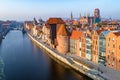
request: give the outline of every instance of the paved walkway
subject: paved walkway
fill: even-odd
[[[79,62],[84,64],[88,66],[92,69],[94,69],[98,71],[98,74],[96,74],[102,77],[107,80],[120,80],[120,72],[118,71],[116,71],[110,68],[104,66],[100,64],[96,64],[92,62],[81,58],[76,56],[77,55],[67,54],[67,56],[68,56]]]

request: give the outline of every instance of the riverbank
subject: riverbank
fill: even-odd
[[[94,74],[95,70],[93,71],[94,70],[84,65],[79,63],[72,58],[68,56],[60,54],[60,53],[49,46],[40,40],[39,40],[36,38],[27,33],[31,40],[35,43],[42,49],[43,49],[49,53],[49,55],[51,55],[55,58],[59,60],[72,68],[77,71],[89,77],[94,80],[105,80],[103,78],[98,75],[95,74],[95,72]],[[91,73],[92,71],[93,73]]]

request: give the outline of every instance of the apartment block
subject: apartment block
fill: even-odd
[[[99,51],[99,36],[102,30],[94,30],[91,32],[92,40],[92,48],[91,46],[92,52],[92,61],[96,63],[98,63]]]

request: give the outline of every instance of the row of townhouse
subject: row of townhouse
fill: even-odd
[[[75,54],[80,57],[84,59],[86,59],[95,63],[100,64],[106,65],[106,66],[114,69],[120,71],[120,31],[118,30],[111,31],[109,30],[89,30],[85,31],[78,31],[83,33],[81,34],[83,35],[79,34],[76,35],[79,35],[79,38],[77,39],[74,38],[74,40],[70,38],[71,39],[69,40],[74,42],[70,43],[71,47],[70,45],[70,52]],[[77,31],[75,32],[77,33]],[[75,34],[74,36],[76,36]]]
[[[65,26],[65,25],[64,21],[60,18],[49,18],[47,22],[43,26],[39,28],[35,25],[32,23],[30,23],[26,24],[26,28],[28,28],[34,36],[38,36],[38,38],[42,38],[46,43],[57,50],[62,54],[72,54],[80,57],[84,59],[86,59],[95,63],[99,64],[99,63],[107,66],[116,70],[120,71],[120,31],[114,29],[108,30],[108,28],[106,29],[92,30],[86,29],[84,30],[80,28],[73,28]],[[28,26],[29,24],[29,28]],[[39,32],[41,33],[38,33]]]

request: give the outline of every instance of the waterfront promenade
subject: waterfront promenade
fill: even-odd
[[[59,56],[63,57],[63,59],[66,59],[65,63],[68,63],[66,64],[70,66],[77,71],[82,73],[95,80],[120,80],[120,75],[119,77],[120,72],[116,71],[113,70],[107,67],[103,66],[99,64],[100,65],[90,62],[92,61],[85,60],[81,58],[76,56],[77,55],[73,55],[69,53],[66,55],[64,55],[60,53],[55,49],[51,47],[41,40],[35,37],[34,38],[29,34],[28,34],[31,39],[35,42],[37,41],[38,42],[42,45],[43,49],[44,47],[49,49],[54,52],[52,55],[55,54]]]

